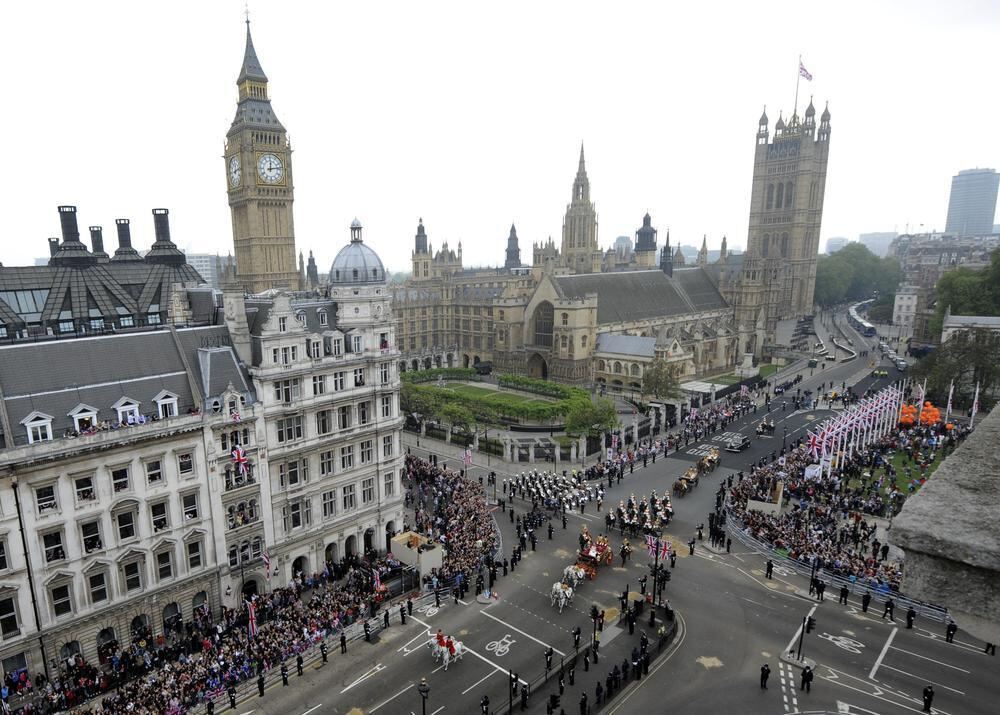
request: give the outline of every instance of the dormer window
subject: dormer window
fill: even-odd
[[[300,324],[305,325],[306,321],[306,315],[304,311],[300,311],[296,313],[296,318]]]
[[[286,332],[287,328],[287,317],[278,317],[278,328],[279,332]]]
[[[319,322],[321,326],[328,326],[328,316],[326,310],[320,310],[318,313],[319,318]]]
[[[52,425],[53,417],[43,413],[37,411],[33,412],[21,422],[26,427],[28,438],[28,443],[31,444],[42,441],[47,441],[52,440]]]
[[[81,403],[67,415],[73,419],[75,431],[82,433],[93,428],[97,422],[97,409]]]
[[[178,397],[176,394],[163,390],[154,397],[154,401],[157,405],[157,411],[160,418],[164,419],[177,416],[178,412]]]
[[[117,411],[119,423],[131,425],[140,423],[139,402],[127,397],[123,397],[112,406]]]

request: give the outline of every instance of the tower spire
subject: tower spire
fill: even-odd
[[[585,176],[586,174],[585,164],[584,149],[584,144],[581,140],[581,146],[579,162],[578,171],[578,176]]]
[[[266,76],[257,57],[253,43],[250,28],[249,13],[247,9],[246,24],[246,40],[244,57],[243,62],[239,76],[237,80],[238,85],[246,80],[251,80],[265,83],[268,81]]]

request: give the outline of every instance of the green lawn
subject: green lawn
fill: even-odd
[[[759,373],[760,377],[765,378],[778,371],[779,367],[774,364],[761,364],[759,367]]]
[[[739,383],[740,378],[733,373],[732,373],[722,375],[709,378],[708,381],[718,384],[724,384],[729,385]]]
[[[445,388],[463,397],[488,400],[492,397],[501,397],[518,401],[526,405],[534,405],[551,404],[554,400],[536,395],[520,393],[507,389],[500,391],[464,383],[447,383]]]
[[[906,453],[898,452],[893,457],[891,462],[896,471],[895,483],[898,490],[909,495],[909,482],[906,476],[903,459]],[[920,489],[919,479],[921,474],[918,466],[911,459],[908,464],[911,468],[911,479],[919,481],[915,486],[914,493]],[[929,478],[944,459],[939,450],[934,461],[929,465],[925,476]],[[883,486],[882,493],[885,494],[889,493],[892,482],[886,482]],[[860,484],[860,480],[852,480],[848,485],[853,488]]]

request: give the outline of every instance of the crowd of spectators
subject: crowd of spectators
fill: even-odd
[[[415,529],[444,548],[442,567],[437,573],[429,576],[437,582],[448,581],[460,574],[466,579],[478,572],[487,559],[499,546],[496,524],[487,505],[483,485],[465,478],[460,471],[438,466],[409,454],[406,459],[406,470],[415,494]]]
[[[371,616],[384,596],[385,586],[377,586],[401,565],[389,556],[378,558],[372,552],[366,558],[352,557],[337,565],[328,564],[320,574],[298,574],[286,585],[252,597],[259,633],[250,637],[248,602],[235,609],[223,607],[220,619],[214,619],[206,606],[196,609],[193,619],[162,636],[152,637],[147,628],[138,629],[127,644],[112,643],[101,652],[106,657],[100,665],[91,664],[78,655],[66,659],[50,681],[40,676],[34,685],[35,697],[17,705],[26,713],[55,713],[77,708],[76,712],[112,715],[129,713],[179,715],[210,698],[220,697],[229,689],[296,656],[359,619]],[[20,691],[27,696],[31,688],[30,681]]]
[[[930,465],[956,446],[968,433],[968,427],[958,425],[949,431],[939,425],[897,430],[843,460],[840,469],[806,469],[815,461],[804,446],[794,447],[781,457],[762,466],[754,465],[729,489],[728,502],[730,512],[750,536],[786,552],[790,558],[810,565],[817,557],[822,567],[834,574],[876,589],[898,590],[902,574],[902,564],[889,558],[889,546],[878,541],[875,517],[888,518],[898,512],[908,493],[915,489],[916,482],[911,480],[903,490],[897,484],[898,471],[894,463],[894,455],[901,453],[904,469],[909,470],[911,460],[924,476]],[[779,481],[784,488],[784,498],[791,507],[776,515],[747,507],[750,501],[774,502]]]

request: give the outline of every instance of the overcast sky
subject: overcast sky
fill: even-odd
[[[727,233],[731,249],[745,247],[756,123],[764,104],[773,123],[792,110],[799,53],[814,79],[800,84],[800,113],[812,94],[819,113],[829,100],[832,134],[822,238],[885,230],[944,229],[951,175],[966,167],[999,167],[997,70],[1000,2],[666,2],[307,2],[252,0],[250,8],[254,44],[269,81],[273,108],[289,132],[294,152],[296,245],[327,271],[355,216],[366,226],[365,238],[391,270],[407,270],[418,217],[423,217],[432,245],[463,243],[466,266],[501,263],[509,225],[516,222],[525,263],[533,240],[558,239],[583,139],[602,248],[637,229],[647,209],[662,236],[698,246],[704,233],[713,249]],[[3,264],[22,265],[47,254],[46,237],[58,234],[57,204],[77,204],[82,232],[91,224],[104,225],[107,245],[114,247],[114,218],[131,217],[136,247],[152,243],[152,207],[170,208],[173,240],[189,252],[227,254],[232,242],[223,154],[224,138],[234,115],[244,42],[243,0],[132,2],[5,2],[0,57],[4,71]]]

